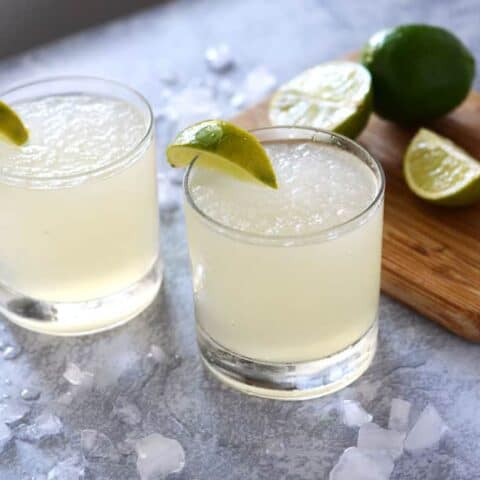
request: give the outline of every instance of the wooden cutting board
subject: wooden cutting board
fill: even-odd
[[[385,218],[382,269],[382,290],[455,333],[471,341],[480,342],[480,204],[466,208],[447,209],[430,205],[415,197],[408,189],[403,179],[401,167],[403,154],[415,131],[404,129],[373,115],[367,127],[358,140],[370,153],[382,163],[386,174]],[[480,94],[472,92],[463,104],[448,116],[428,127],[450,138],[480,160]],[[266,100],[235,117],[234,122],[248,129],[269,125]]]

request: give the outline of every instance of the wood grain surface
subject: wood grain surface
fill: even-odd
[[[403,154],[407,144],[416,131],[402,128],[372,115],[367,127],[358,140],[370,153],[382,163],[386,176],[385,218],[382,269],[382,290],[455,333],[471,341],[480,342],[480,205],[466,208],[447,209],[430,205],[415,197],[408,189],[403,179],[401,167]],[[428,127],[450,138],[480,160],[480,94],[472,92],[463,104],[449,115]],[[234,122],[247,129],[268,125],[267,100],[234,117]]]

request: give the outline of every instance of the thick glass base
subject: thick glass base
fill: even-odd
[[[145,275],[135,283],[120,291],[108,296],[82,302],[49,302],[29,297],[9,289],[0,284],[0,313],[20,326],[33,331],[52,335],[67,336],[84,335],[104,331],[124,324],[139,314],[153,302],[161,285],[163,268],[160,258]]]
[[[282,400],[301,400],[319,397],[332,393],[345,387],[362,375],[371,363],[376,351],[378,328],[378,321],[375,321],[366,334],[355,343],[341,351],[330,356],[314,361],[294,363],[269,363],[242,357],[225,349],[212,340],[201,328],[197,327],[198,341],[203,361],[211,372],[222,381],[230,386],[247,394],[266,398]]]

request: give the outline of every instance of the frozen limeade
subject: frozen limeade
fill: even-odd
[[[383,175],[379,166],[361,147],[346,138],[330,133],[301,128],[279,127],[253,131],[263,146],[275,173],[277,188],[269,188],[257,181],[245,181],[202,163],[202,152],[191,165],[185,181],[186,215],[200,349],[208,366],[224,380],[249,393],[276,398],[303,398],[328,393],[350,382],[366,369],[375,351],[377,310],[379,297],[383,202]]]
[[[124,87],[99,80],[85,79],[66,79],[20,88],[5,96],[11,98],[9,104],[28,128],[29,139],[22,146],[0,139],[0,196],[2,207],[0,214],[1,247],[0,252],[0,280],[2,287],[2,309],[11,319],[28,328],[48,333],[61,334],[87,333],[108,328],[131,318],[151,302],[159,286],[161,275],[158,263],[158,225],[154,143],[152,135],[150,110],[141,97]],[[44,94],[41,89],[47,85],[52,94]]]

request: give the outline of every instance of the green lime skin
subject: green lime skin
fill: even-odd
[[[369,70],[372,76],[374,96],[374,110],[382,117],[402,124],[411,125],[430,121],[446,114],[460,104],[466,97],[471,87],[475,72],[475,61],[471,53],[458,38],[445,29],[433,26],[420,24],[412,24],[397,27],[379,32],[371,37],[361,53],[361,61]]]

